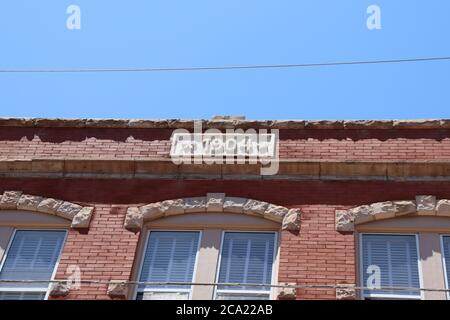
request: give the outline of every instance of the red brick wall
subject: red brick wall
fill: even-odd
[[[0,158],[19,159],[48,158],[100,159],[105,157],[120,159],[143,158],[147,159],[158,158],[168,158],[170,145],[169,139],[173,130],[165,129],[131,129],[59,128],[16,128],[12,127],[0,129]],[[280,132],[280,158],[298,159],[361,160],[450,160],[450,129],[416,130],[405,129],[389,130],[317,130],[284,130]]]
[[[354,236],[341,234],[335,231],[334,210],[380,201],[412,199],[419,194],[432,194],[440,198],[450,198],[450,182],[320,181],[290,181],[152,180],[130,180],[18,178],[0,178],[0,192],[7,190],[21,190],[25,193],[57,198],[96,207],[89,231],[83,232],[70,230],[56,277],[64,279],[67,266],[74,264],[81,266],[83,280],[121,280],[130,278],[139,236],[124,229],[123,224],[127,206],[148,203],[168,199],[204,195],[209,192],[223,192],[228,195],[257,199],[289,207],[300,207],[303,212],[301,230],[298,236],[284,231],[281,237],[281,252],[278,281],[311,284],[355,283],[355,265]],[[0,159],[62,158],[81,159],[115,158],[119,159],[144,158],[168,158],[171,130],[155,129],[93,129],[53,128],[0,128]],[[280,152],[282,158],[342,160],[450,160],[450,130],[403,130],[285,130],[280,133]],[[107,299],[106,285],[83,284],[81,290],[71,292],[68,298],[78,299],[97,298]],[[335,298],[335,290],[298,290],[298,298]]]
[[[57,278],[65,278],[65,272],[68,265],[77,264],[81,267],[83,279],[108,280],[113,279],[118,280],[130,278],[139,236],[122,228],[127,206],[174,198],[204,195],[208,192],[224,192],[228,195],[258,199],[290,207],[300,207],[303,212],[301,230],[298,236],[284,231],[281,237],[281,251],[279,273],[279,282],[296,282],[300,284],[320,284],[355,283],[355,265],[354,236],[341,234],[335,231],[334,220],[334,210],[380,201],[400,199],[412,199],[418,194],[433,194],[440,198],[450,198],[450,182],[406,182],[320,181],[261,181],[145,180],[47,179],[39,178],[5,178],[0,180],[0,192],[7,190],[22,190],[26,193],[58,198],[79,203],[95,205],[96,209],[89,230],[85,232],[70,230],[57,274]],[[106,294],[106,285],[89,285],[83,284],[81,290],[71,292],[69,298],[79,299],[96,298],[109,298]],[[306,290],[300,289],[297,297],[302,299],[323,298],[334,299],[335,290],[312,289]]]

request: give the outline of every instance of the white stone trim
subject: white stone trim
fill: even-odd
[[[371,221],[388,219],[396,217],[408,215],[421,216],[431,216],[450,217],[450,200],[442,199],[437,201],[435,196],[427,195],[418,195],[415,200],[391,201],[373,203],[373,204],[360,206],[347,210],[335,210],[335,218],[336,230],[342,232],[353,232],[355,229],[355,225],[366,223]]]
[[[22,210],[41,213],[44,213],[57,216],[71,221],[71,228],[88,228],[94,209],[93,207],[86,207],[73,203],[61,200],[25,194],[21,191],[4,191],[0,198],[0,210]]]
[[[236,197],[228,197],[223,193],[209,193],[203,197],[194,197],[169,200],[153,203],[138,207],[129,207],[126,216],[124,226],[127,229],[135,232],[139,232],[145,222],[155,220],[167,216],[194,213],[223,212],[237,214],[242,214],[256,216],[282,224],[282,230],[299,231],[301,213],[300,209],[290,209],[280,206],[262,201],[252,199]]]

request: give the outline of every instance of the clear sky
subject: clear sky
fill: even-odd
[[[450,0],[231,0],[134,0],[128,1],[94,0],[15,0],[0,2],[0,69],[168,67],[184,67],[236,65],[309,63],[348,60],[370,60],[441,56],[450,56]],[[323,67],[319,68],[185,72],[70,74],[16,74],[0,73],[0,116],[41,117],[147,118],[209,118],[216,114],[243,115],[250,119],[385,119],[450,118],[450,61],[416,63]],[[369,31],[366,26],[367,6],[375,4],[381,7],[382,29]],[[81,9],[81,30],[66,29],[66,7],[76,3]]]

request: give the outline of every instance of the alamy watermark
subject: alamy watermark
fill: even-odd
[[[77,5],[72,5],[74,4],[67,6],[66,13],[70,15],[67,17],[66,24],[67,29],[72,30],[77,30],[81,29],[81,10],[79,6]]]
[[[366,273],[369,275],[366,282],[366,287],[373,290],[376,289],[380,289],[381,287],[381,270],[379,266],[375,265],[369,265],[367,268]]]
[[[367,9],[366,11],[369,16],[367,19],[366,24],[368,29],[371,30],[380,30],[382,26],[381,25],[381,8],[377,5],[370,5]]]
[[[254,129],[227,129],[224,133],[217,129],[209,129],[203,132],[202,121],[195,121],[193,133],[185,129],[175,129],[171,138],[171,147],[170,154],[172,162],[177,165],[184,164],[203,164],[207,165],[218,164],[261,164],[260,175],[274,175],[278,173],[279,167],[279,129],[273,129],[269,132],[265,129],[260,129],[257,131]]]

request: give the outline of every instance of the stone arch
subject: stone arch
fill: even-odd
[[[418,195],[415,200],[391,201],[373,203],[369,205],[363,205],[347,210],[336,210],[335,212],[336,230],[342,232],[353,232],[355,229],[355,225],[366,223],[377,220],[389,219],[402,216],[429,216],[450,217],[450,200],[443,199],[437,200],[435,196],[427,195]]]
[[[25,194],[21,191],[4,191],[0,200],[0,210],[21,210],[39,213],[43,213],[57,216],[71,221],[71,228],[88,228],[94,208],[92,207],[84,207],[80,205],[66,201],[50,198]]]
[[[223,193],[208,193],[206,196],[175,199],[152,203],[138,207],[129,207],[127,213],[124,225],[126,229],[137,233],[141,230],[144,223],[164,217],[183,214],[196,213],[220,212],[234,214],[242,214],[255,216],[277,222],[282,225],[282,230],[299,231],[301,211],[297,208],[291,209],[262,201],[252,199],[236,197],[228,197]]]

